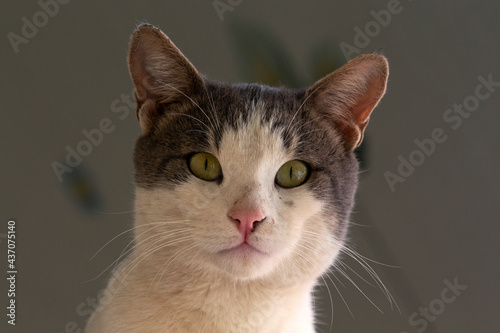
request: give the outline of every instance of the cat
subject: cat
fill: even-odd
[[[358,164],[353,151],[361,142],[372,111],[385,93],[388,75],[388,64],[385,57],[377,53],[361,55],[306,89],[295,90],[254,84],[225,84],[212,81],[200,74],[163,32],[150,24],[141,24],[131,36],[128,64],[137,102],[137,116],[141,131],[134,153],[136,193],[135,206],[134,244],[129,256],[119,265],[107,288],[110,296],[103,300],[86,327],[86,333],[161,332],[216,332],[303,333],[314,332],[314,312],[311,295],[319,277],[331,266],[344,244],[358,180]]]

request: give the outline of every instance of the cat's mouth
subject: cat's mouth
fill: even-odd
[[[264,275],[273,270],[274,267],[273,262],[273,255],[260,249],[258,245],[251,242],[242,241],[231,244],[227,244],[231,247],[218,251],[213,259],[216,266],[237,279],[253,279]]]
[[[238,245],[221,251],[218,253],[225,254],[247,255],[256,255],[269,256],[269,254],[258,249],[250,244],[246,241],[244,241]]]

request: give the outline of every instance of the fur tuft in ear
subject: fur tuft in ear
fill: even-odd
[[[332,121],[343,136],[346,146],[351,151],[361,144],[364,131],[367,125],[372,111],[385,93],[389,70],[386,58],[379,54],[374,53],[360,56],[350,61],[339,69],[320,80],[307,90],[305,98],[311,98],[315,110],[323,116]]]
[[[183,101],[203,86],[203,80],[195,68],[180,51],[160,29],[148,24],[141,24],[131,37],[128,60],[129,72],[135,88],[137,107],[137,114],[143,133],[150,132],[160,114],[157,104],[165,104]]]

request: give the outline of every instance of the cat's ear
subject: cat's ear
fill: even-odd
[[[129,50],[128,63],[130,75],[134,85],[137,104],[137,114],[143,133],[149,132],[154,126],[161,112],[157,105],[185,101],[189,101],[189,96],[203,85],[203,80],[195,68],[180,51],[160,29],[148,24],[141,24],[132,35]]]
[[[307,90],[305,98],[312,100],[315,111],[332,122],[342,135],[347,148],[352,150],[361,144],[364,131],[367,125],[372,111],[385,93],[389,69],[386,58],[379,54],[374,53],[357,57],[340,68],[317,82]]]

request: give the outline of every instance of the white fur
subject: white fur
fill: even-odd
[[[324,219],[335,219],[325,215],[323,203],[315,198],[305,185],[290,189],[275,187],[274,178],[280,166],[295,157],[286,152],[279,133],[272,133],[271,124],[262,124],[259,112],[264,106],[257,104],[254,115],[245,126],[242,121],[239,131],[225,130],[220,145],[219,153],[214,148],[208,152],[217,157],[222,167],[224,177],[221,184],[204,181],[193,176],[189,181],[170,190],[159,188],[152,190],[136,188],[136,244],[133,252],[119,267],[108,287],[109,297],[95,313],[86,330],[87,333],[158,332],[214,332],[305,333],[314,332],[311,293],[317,279],[329,266],[340,249],[340,244],[327,227]],[[261,207],[268,217],[249,237],[250,244],[264,253],[220,252],[238,245],[242,241],[236,225],[226,216],[235,203],[243,207]]]

